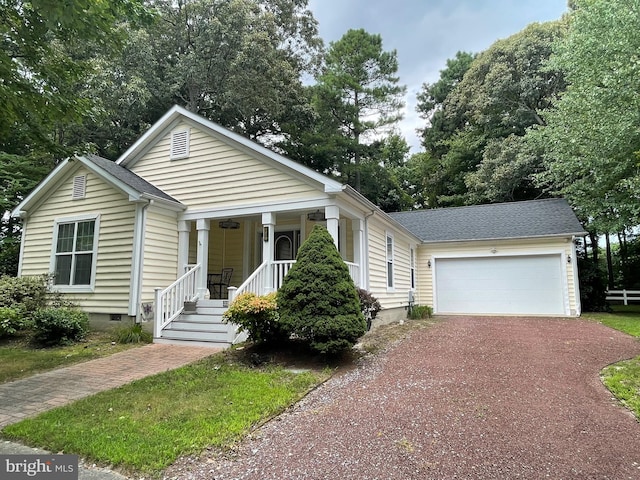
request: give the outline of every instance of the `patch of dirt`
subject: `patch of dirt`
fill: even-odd
[[[437,321],[432,319],[424,320],[411,320],[379,326],[367,332],[352,349],[333,356],[322,355],[307,348],[303,342],[297,342],[293,340],[278,345],[256,344],[248,342],[240,346],[229,349],[223,353],[227,361],[253,367],[261,367],[271,365],[275,365],[290,369],[321,371],[327,368],[338,371],[347,370],[356,366],[370,357],[385,351],[393,345],[407,337],[413,331],[429,327]]]

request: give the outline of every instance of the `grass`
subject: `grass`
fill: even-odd
[[[604,368],[601,372],[601,381],[621,403],[632,411],[638,420],[640,420],[640,357],[628,360],[621,361]],[[610,312],[584,313],[584,317],[592,319],[612,328],[636,337],[640,337],[640,305],[613,305]]]
[[[91,332],[83,342],[68,346],[39,348],[30,343],[30,339],[27,335],[23,335],[8,339],[0,340],[0,383],[14,380],[45,371],[64,366],[109,355],[131,348],[133,345],[112,344],[112,334],[108,332]]]
[[[582,314],[584,317],[595,320],[605,325],[633,336],[640,337],[640,305],[614,305],[611,312],[591,312]]]
[[[234,362],[234,354],[219,353],[197,363],[140,380],[116,389],[104,392],[7,427],[1,432],[4,437],[53,451],[79,455],[91,461],[118,467],[128,472],[156,475],[180,456],[197,453],[210,446],[226,449],[246,435],[252,428],[279,413],[298,400],[311,388],[323,381],[330,375],[328,371],[308,371],[296,374],[277,366],[266,364],[259,368]]]
[[[604,384],[621,403],[633,412],[636,418],[640,420],[640,357],[623,361],[606,367],[601,373],[601,377]]]

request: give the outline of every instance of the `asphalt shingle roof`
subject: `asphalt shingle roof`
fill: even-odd
[[[180,202],[153,185],[126,168],[119,165],[114,162],[93,154],[86,154],[84,157],[111,175],[135,190],[140,193],[152,195],[159,198],[180,204]]]
[[[521,238],[567,235],[582,235],[586,233],[568,203],[563,199],[545,199],[539,200],[460,207],[433,209],[392,213],[388,215],[426,243],[435,242]]]

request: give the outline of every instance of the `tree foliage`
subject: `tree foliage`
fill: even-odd
[[[556,43],[549,68],[562,69],[570,87],[545,115],[547,125],[531,133],[529,141],[545,150],[545,171],[537,177],[553,193],[565,196],[577,209],[583,219],[591,221],[594,228],[600,232],[617,232],[640,223],[640,109],[640,62],[637,55],[640,50],[640,2],[636,0],[576,0],[570,17],[568,33],[565,39]]]
[[[541,193],[532,180],[533,174],[539,171],[541,161],[538,150],[530,147],[516,137],[522,137],[531,125],[545,125],[542,113],[565,87],[563,76],[557,69],[544,68],[544,63],[550,57],[553,42],[563,34],[564,28],[562,21],[530,25],[522,31],[504,40],[499,40],[478,56],[460,52],[449,61],[439,80],[431,85],[425,84],[420,95],[418,109],[429,121],[423,132],[423,143],[427,154],[422,157],[425,188],[433,190],[426,194],[429,207],[537,198]]]
[[[336,147],[333,154],[335,167],[345,183],[351,183],[358,191],[361,187],[361,160],[367,156],[368,147],[377,135],[381,135],[400,120],[403,98],[406,88],[398,84],[399,80],[397,76],[398,64],[396,51],[383,51],[381,36],[360,30],[349,30],[339,41],[331,43],[325,58],[325,64],[313,90],[313,104],[321,126],[318,133]]]
[[[19,246],[19,228],[7,214],[53,167],[57,160],[78,150],[87,149],[82,138],[77,144],[64,136],[70,125],[79,123],[92,113],[92,102],[79,93],[78,86],[85,82],[93,68],[91,58],[98,52],[113,52],[123,39],[117,26],[123,21],[142,23],[150,18],[142,0],[115,0],[111,1],[73,0],[62,2],[47,0],[11,0],[0,3],[0,107],[0,161],[2,165],[0,176],[0,206],[3,214],[0,223],[0,256],[2,273],[15,274],[17,270],[17,254]]]
[[[281,322],[285,329],[308,342],[313,349],[321,353],[332,354],[351,347],[366,331],[367,326],[361,309],[359,297],[354,283],[347,268],[326,228],[317,224],[299,250],[296,262],[285,278],[281,287],[278,291],[277,302]]]

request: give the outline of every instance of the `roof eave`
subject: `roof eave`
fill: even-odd
[[[135,160],[155,139],[157,135],[163,132],[173,122],[182,116],[202,128],[227,139],[241,146],[267,158],[312,180],[324,186],[325,193],[337,193],[341,191],[342,184],[310,168],[296,162],[273,151],[241,135],[217,124],[201,116],[182,107],[175,105],[143,135],[115,162],[124,166]]]
[[[155,195],[147,193],[142,193],[140,196],[141,199],[150,201],[152,203],[156,203],[162,205],[163,207],[173,211],[180,212],[184,211],[188,208],[184,204],[159,197]]]
[[[525,236],[503,237],[479,238],[456,239],[446,240],[422,240],[422,244],[429,245],[427,244],[460,243],[466,242],[489,241],[519,240],[530,239],[559,238],[576,237],[585,237],[588,233],[584,231],[580,232],[571,232],[554,234],[538,235]]]
[[[377,214],[407,235],[417,240],[417,244],[421,242],[421,240],[416,234],[412,232],[385,212],[359,192],[349,185],[347,184],[341,187],[342,191],[366,207],[367,210]]]
[[[69,158],[65,159],[38,184],[11,212],[11,218],[24,218],[27,216],[30,205],[38,200],[41,196],[45,194],[51,181],[61,173],[73,159]]]

